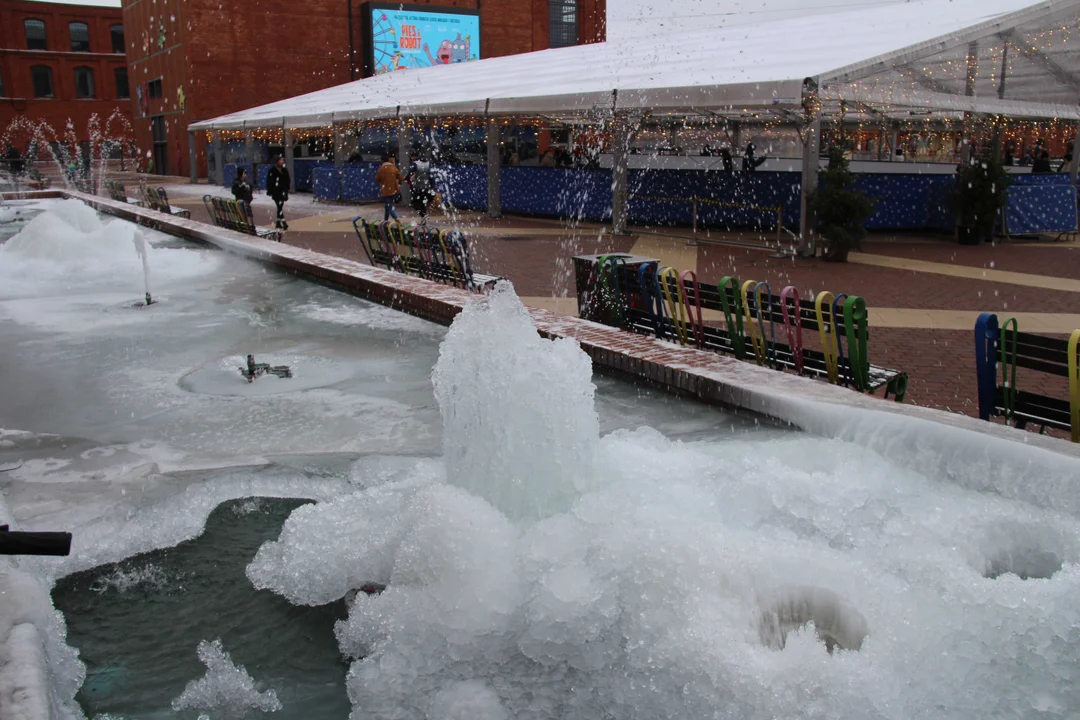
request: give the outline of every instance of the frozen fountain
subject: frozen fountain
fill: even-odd
[[[94,194],[99,194],[106,176],[108,155],[116,150],[120,150],[122,163],[125,155],[133,160],[138,156],[133,130],[127,118],[119,110],[115,110],[103,121],[96,113],[91,115],[86,128],[90,146],[85,151],[79,140],[72,121],[68,120],[62,134],[43,120],[31,120],[23,116],[16,116],[0,136],[0,147],[4,150],[13,146],[20,150],[24,160],[45,154],[51,162],[57,178],[62,179],[66,186],[72,186],[75,179],[69,169],[73,165],[80,169],[86,167],[91,169],[88,188],[83,188]]]
[[[1066,456],[909,418],[800,403],[806,424],[823,432],[789,432],[591,376],[588,358],[574,342],[542,340],[508,284],[465,309],[448,332],[219,253],[194,261],[195,248],[149,249],[174,255],[155,265],[155,290],[170,296],[159,312],[109,315],[140,270],[127,231],[62,205],[34,221],[35,245],[18,236],[0,249],[0,379],[11,391],[0,411],[0,428],[18,419],[40,434],[0,434],[0,462],[23,460],[1,480],[16,523],[71,527],[76,539],[71,559],[22,568],[49,587],[68,624],[44,610],[29,618],[44,638],[58,704],[74,714],[76,690],[85,707],[135,718],[182,712],[304,712],[306,717],[402,718],[584,719],[836,717],[880,718],[1067,717],[1080,703],[1080,505],[1074,500],[1078,463]],[[235,369],[249,346],[265,358],[324,355],[337,364],[321,383],[302,365],[295,380],[247,384]],[[141,698],[119,710],[91,703],[92,691]],[[231,607],[244,629],[232,635],[208,622]],[[141,635],[160,640],[137,650],[128,647]],[[47,391],[77,385],[78,394]]]

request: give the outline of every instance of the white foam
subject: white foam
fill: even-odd
[[[599,421],[593,404],[592,363],[573,339],[542,340],[510,283],[504,281],[486,298],[468,305],[455,319],[442,345],[432,379],[444,422],[443,445],[448,481],[484,498],[515,520],[536,520],[567,509],[580,491],[589,486],[594,470]]]
[[[172,707],[175,712],[191,709],[220,712],[226,717],[240,716],[252,709],[264,712],[276,712],[282,707],[273,689],[259,691],[254,680],[243,666],[236,666],[222,646],[220,638],[211,642],[201,641],[197,650],[198,658],[207,668],[205,676],[201,679],[189,682],[180,696],[172,700]]]
[[[94,210],[77,200],[58,201],[26,224],[21,231],[0,246],[0,298],[27,298],[79,293],[89,290],[130,292],[133,300],[140,299],[145,291],[144,263],[136,249],[136,238],[143,234],[136,225],[122,220],[104,221]],[[164,287],[174,281],[194,278],[204,274],[217,261],[211,253],[185,249],[167,249],[148,246],[146,256],[146,272],[152,271]]]

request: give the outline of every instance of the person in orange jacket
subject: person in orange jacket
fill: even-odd
[[[394,162],[393,156],[386,153],[383,157],[383,163],[376,172],[375,178],[380,187],[380,196],[384,204],[384,221],[388,221],[392,216],[395,221],[399,220],[392,204],[395,198],[400,192],[400,186],[402,178],[401,173]]]

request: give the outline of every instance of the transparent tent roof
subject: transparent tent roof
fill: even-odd
[[[624,109],[631,114],[729,116],[757,110],[798,115],[804,106],[804,88],[816,84],[827,116],[844,108],[887,116],[916,110],[949,117],[965,111],[1025,118],[1080,119],[1080,0],[920,0],[901,4],[850,9],[828,14],[730,24],[726,27],[645,38],[634,38],[380,75],[193,124],[191,130],[279,127],[326,127],[335,122],[449,115],[540,115],[565,118],[594,116]]]

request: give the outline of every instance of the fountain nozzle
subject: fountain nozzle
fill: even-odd
[[[240,366],[239,370],[241,374],[249,383],[253,382],[258,376],[270,374],[280,378],[292,378],[292,373],[291,368],[285,365],[273,366],[266,363],[256,363],[253,354],[248,354],[246,360],[246,367]]]

